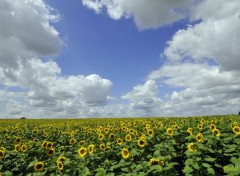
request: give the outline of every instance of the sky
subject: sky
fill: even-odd
[[[206,115],[235,114],[240,111],[240,54],[239,50],[240,42],[240,0],[113,0],[26,0],[22,1],[8,0],[0,0],[0,118],[17,118],[23,116],[30,118],[117,117],[187,116]]]

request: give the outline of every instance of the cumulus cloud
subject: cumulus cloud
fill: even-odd
[[[235,0],[225,1],[217,1],[205,0],[199,2],[199,4],[192,9],[192,20],[200,20],[197,24],[189,25],[186,29],[178,30],[168,43],[162,55],[166,60],[165,64],[158,69],[153,71],[148,75],[148,79],[152,79],[171,87],[180,89],[180,91],[173,91],[163,107],[166,112],[186,115],[217,114],[237,113],[239,109],[240,86],[240,55],[237,48],[240,43],[240,36],[238,30],[240,27],[240,6],[239,2]]]
[[[206,61],[208,62],[212,60],[216,62],[220,66],[222,70],[240,70],[240,54],[238,51],[238,47],[240,44],[240,33],[238,32],[240,27],[240,4],[237,0],[223,1],[225,0],[216,1],[204,0],[196,7],[192,13],[193,20],[201,19],[201,22],[195,25],[191,25],[186,29],[180,30],[173,36],[172,40],[168,42],[168,45],[163,54],[172,62],[179,62],[185,60],[190,60],[194,62],[201,62]]]
[[[1,109],[1,117],[14,117],[24,115],[28,115],[32,117],[53,117],[89,115],[93,109],[99,109],[96,107],[106,105],[112,85],[112,81],[102,78],[97,74],[86,75],[71,75],[63,77],[61,74],[61,68],[53,61],[47,58],[60,54],[63,44],[58,33],[51,23],[59,21],[59,16],[56,10],[50,7],[42,0],[26,0],[22,2],[16,2],[13,0],[0,0],[0,19],[1,23],[0,30],[0,81],[5,90],[1,90],[1,94],[6,94],[0,103],[2,107],[6,107]],[[18,90],[14,91],[8,91],[12,86],[26,90],[23,92]],[[45,61],[41,60],[43,57]],[[15,98],[19,96],[21,98]]]
[[[159,89],[154,80],[147,80],[143,85],[139,85],[135,86],[131,92],[129,92],[122,96],[122,99],[125,99],[130,101],[132,103],[130,104],[133,111],[136,110],[142,110],[141,115],[146,114],[154,114],[156,109],[159,108],[161,101],[157,96]]]
[[[97,13],[101,13],[105,8],[109,16],[114,19],[117,20],[121,18],[128,18],[132,17],[137,26],[141,29],[155,28],[177,21],[186,17],[187,13],[187,9],[193,4],[194,0],[151,0],[152,1],[146,0],[102,0],[82,0],[83,5],[88,7],[88,8],[92,9]]]

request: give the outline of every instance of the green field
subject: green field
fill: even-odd
[[[0,173],[5,176],[12,175],[95,175],[99,176],[128,175],[136,176],[153,175],[164,175],[168,176],[173,175],[238,175],[240,172],[240,116],[232,115],[227,116],[192,117],[172,118],[168,117],[156,118],[122,118],[88,119],[73,119],[63,120],[57,119],[27,120],[0,120]]]

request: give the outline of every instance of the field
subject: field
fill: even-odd
[[[238,175],[240,172],[240,116],[229,115],[229,116],[192,117],[180,118],[121,118],[101,119],[76,119],[62,120],[52,119],[32,120],[28,119],[24,120],[0,120],[0,175],[6,176],[15,175],[40,175],[82,175],[80,176],[88,175],[105,176],[124,175],[139,176],[150,175],[155,176],[164,175],[168,176],[173,175]]]

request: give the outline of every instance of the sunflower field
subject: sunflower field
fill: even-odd
[[[239,175],[240,171],[240,117],[233,115],[229,116],[187,117],[169,118],[171,117],[153,118],[121,118],[75,119],[51,119],[33,120],[29,119],[23,120],[0,120],[0,175],[7,176],[39,176],[48,175],[53,176],[57,175],[62,176],[74,175],[79,176],[95,175],[98,176],[130,175],[128,176],[163,175],[167,176],[176,175],[192,175],[196,176],[209,175]]]

